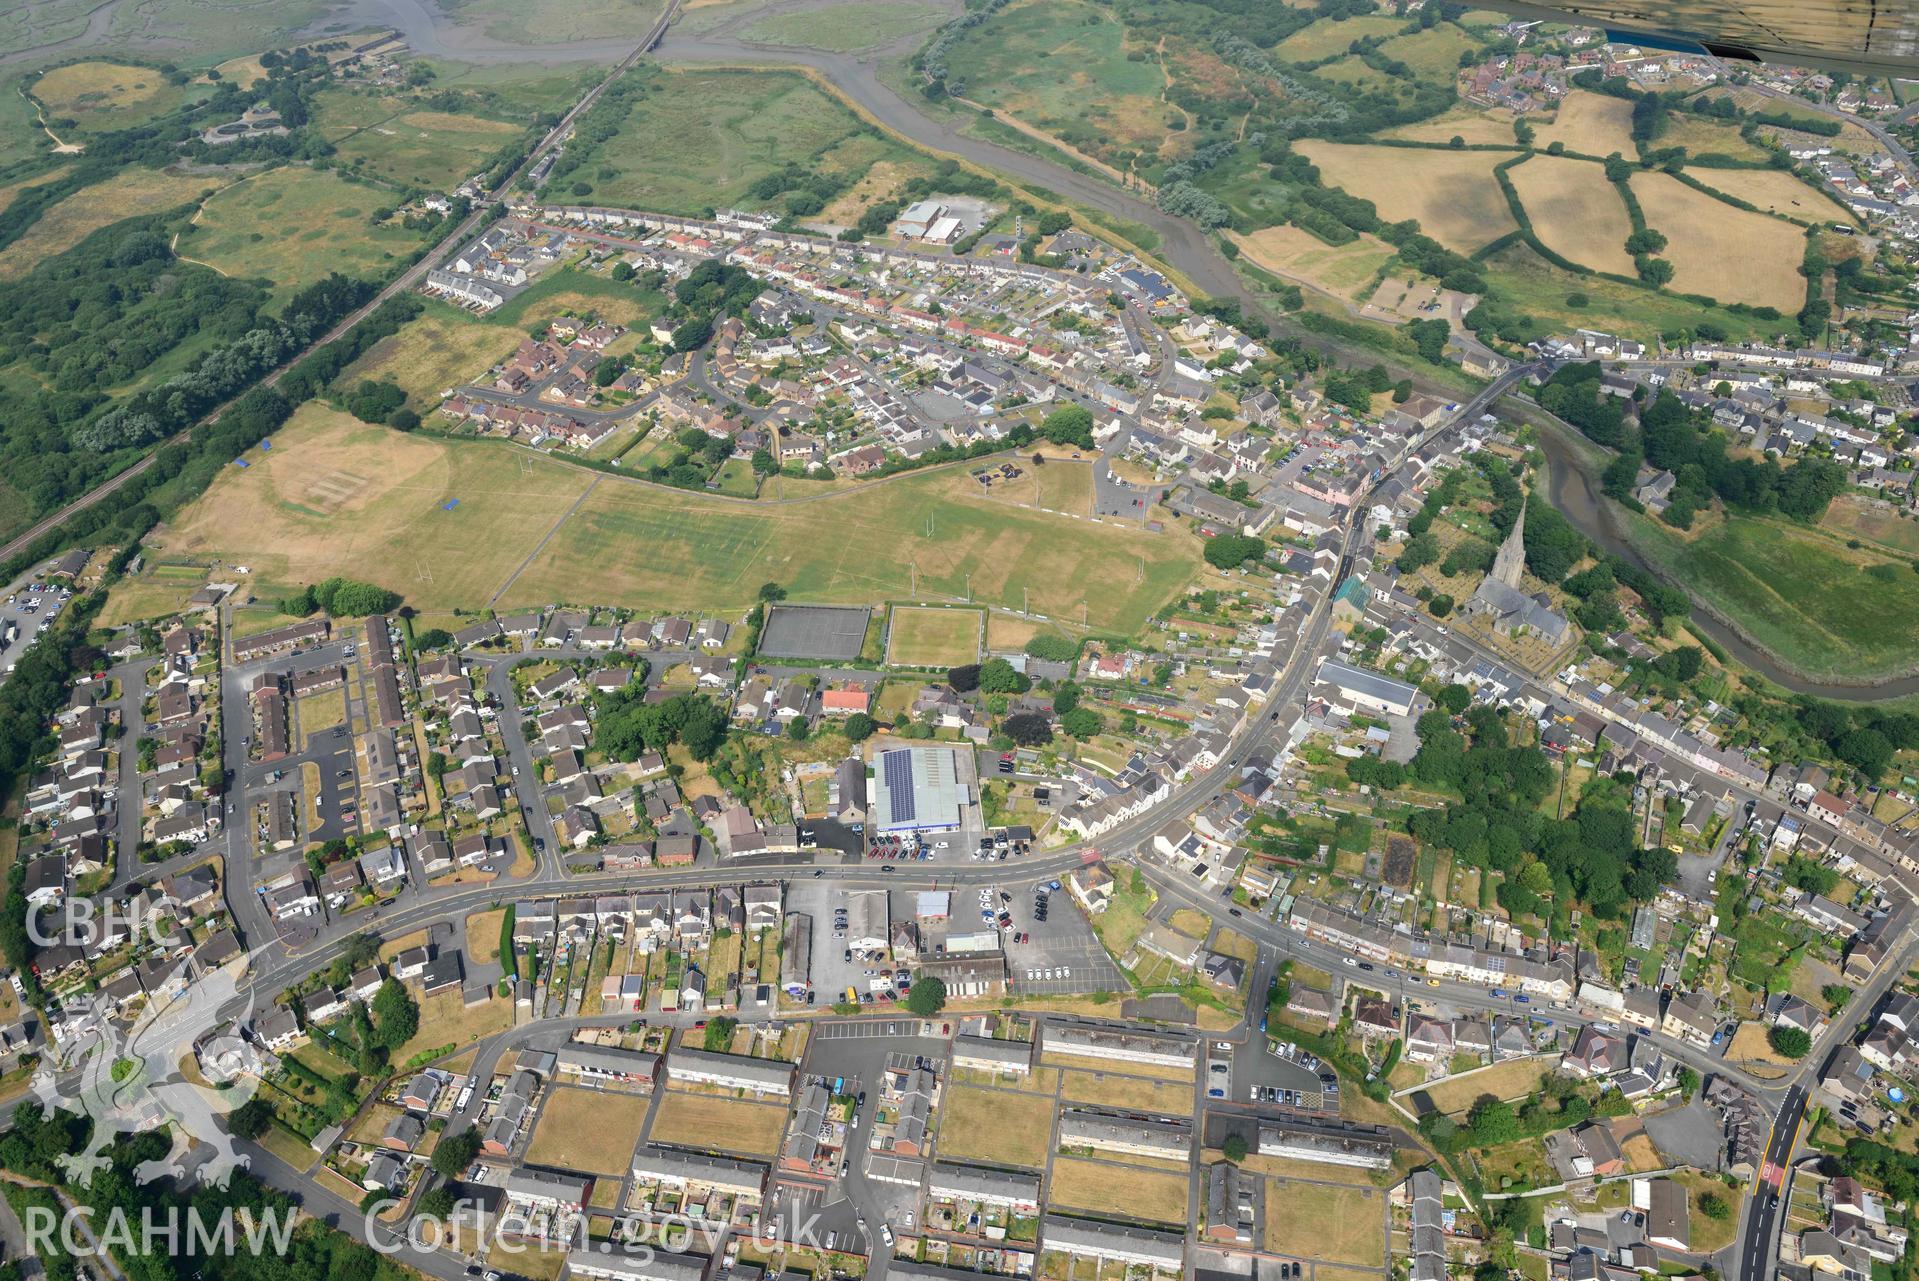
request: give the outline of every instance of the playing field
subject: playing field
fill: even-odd
[[[1789,664],[1810,675],[1862,676],[1905,669],[1919,661],[1919,596],[1911,563],[1868,548],[1854,551],[1840,542],[1786,522],[1752,517],[1726,519],[1689,541],[1646,518],[1632,518],[1633,543],[1665,568],[1672,578],[1737,622],[1743,630]]]
[[[1632,231],[1631,219],[1616,187],[1606,180],[1602,165],[1588,161],[1537,154],[1506,171],[1540,239],[1549,249],[1582,266],[1631,277],[1636,269],[1623,244]]]
[[[1396,250],[1373,237],[1362,236],[1347,245],[1333,246],[1297,226],[1284,224],[1245,234],[1227,233],[1241,248],[1246,259],[1262,269],[1340,297],[1349,298],[1376,278],[1380,269],[1395,258]]]
[[[654,76],[622,128],[596,155],[605,165],[575,171],[574,181],[592,181],[591,201],[693,214],[720,204],[762,206],[770,202],[750,199],[749,190],[759,179],[782,170],[790,162],[855,181],[883,159],[911,160],[916,154],[868,129],[857,116],[805,78],[789,72],[691,71]]]
[[[652,1142],[703,1150],[727,1152],[760,1159],[768,1158],[778,1149],[786,1119],[786,1108],[778,1103],[765,1103],[668,1089],[647,1138]]]
[[[776,604],[767,610],[757,652],[772,657],[847,661],[859,657],[871,617],[871,610],[861,607]]]
[[[1747,202],[1760,209],[1806,222],[1847,220],[1850,216],[1834,199],[1787,172],[1773,169],[1719,169],[1688,167],[1687,174],[1709,187]]]
[[[977,662],[980,655],[984,616],[981,610],[902,606],[891,609],[886,662],[897,666],[951,668]]]
[[[1189,1180],[1186,1174],[1143,1169],[1105,1161],[1056,1156],[1052,1163],[1047,1194],[1049,1209],[1073,1209],[1101,1216],[1112,1216],[1170,1224],[1183,1223],[1186,1219]]]
[[[1563,100],[1553,121],[1536,126],[1536,145],[1542,148],[1559,141],[1569,151],[1602,158],[1616,151],[1629,159],[1636,158],[1637,150],[1631,135],[1632,103],[1626,100],[1575,88]]]
[[[1010,479],[996,470],[991,471],[992,484],[980,488],[986,496],[998,502],[1029,506],[1079,516],[1091,516],[1093,505],[1092,463],[1055,455],[1049,462],[1034,464],[1021,460],[1016,461],[1021,474]]]
[[[103,61],[86,61],[53,68],[32,83],[31,92],[43,105],[50,121],[72,121],[75,129],[94,132],[132,128],[151,122],[183,103],[193,90],[169,83],[160,71],[147,67]]]
[[[180,514],[169,537],[174,548],[230,553],[276,581],[307,584],[340,573],[375,580],[427,608],[482,605],[539,537],[595,479],[592,474],[484,445],[456,446],[366,425],[311,401],[275,437],[272,451],[256,451],[248,469],[229,468],[204,496]]]
[[[162,212],[183,204],[192,203],[226,185],[225,179],[175,176],[130,165],[104,181],[85,187],[57,202],[0,254],[0,277],[24,276],[42,261],[73,247],[93,232],[125,218]]]
[[[1423,231],[1450,248],[1470,252],[1516,228],[1492,170],[1494,165],[1510,157],[1495,153],[1341,144],[1302,140],[1295,148],[1321,170],[1323,182],[1374,202],[1380,216],[1390,222],[1417,218]]]
[[[180,253],[234,276],[266,278],[287,295],[335,271],[379,282],[402,266],[420,242],[422,233],[409,231],[396,219],[375,226],[370,215],[393,199],[390,193],[341,177],[337,172],[290,166],[271,170],[228,187],[205,203],[191,235],[182,237]]]
[[[931,28],[943,19],[944,11],[935,5],[905,0],[853,0],[849,2],[772,15],[746,26],[740,35],[748,41],[844,52],[883,46],[915,31]]]
[[[629,1168],[645,1124],[649,1102],[646,1097],[592,1089],[563,1087],[553,1090],[539,1112],[536,1128],[524,1158],[530,1164],[599,1175],[620,1175]]]
[[[983,1089],[954,1083],[943,1092],[936,1151],[940,1160],[1041,1168],[1051,1145],[1053,1104],[1052,1097],[994,1089]]]
[[[1806,284],[1798,270],[1807,247],[1803,229],[1783,220],[1726,205],[1664,173],[1636,171],[1629,182],[1649,226],[1664,233],[1670,241],[1662,256],[1672,262],[1675,271],[1670,286],[1676,292],[1701,294],[1725,302],[1772,306],[1789,315],[1804,305]]]
[[[727,503],[696,494],[607,480],[585,499],[502,598],[502,605],[558,599],[661,604],[710,609],[747,608],[764,582],[779,582],[793,599],[837,602],[934,595],[1017,609],[1132,634],[1189,581],[1197,567],[1197,542],[1183,532],[1166,535],[1013,507],[976,495],[977,484],[960,468],[889,481],[884,489],[856,489],[814,502],[779,505]]]
[[[1269,1251],[1331,1263],[1383,1268],[1386,1260],[1386,1227],[1383,1194],[1374,1188],[1274,1178],[1267,1186],[1264,1222],[1265,1244]]]
[[[1186,585],[1198,567],[1197,540],[1183,532],[1158,534],[999,504],[974,495],[977,485],[961,468],[922,473],[811,502],[774,505],[732,502],[590,473],[497,442],[443,441],[373,427],[310,403],[244,468],[231,468],[173,524],[165,550],[234,557],[274,581],[305,583],[342,573],[380,582],[423,610],[481,607],[504,588],[501,606],[562,600],[723,611],[751,606],[763,582],[780,582],[794,599],[839,603],[905,597],[916,587],[922,594],[974,599],[1131,634]]]

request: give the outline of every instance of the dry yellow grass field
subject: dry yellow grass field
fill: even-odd
[[[511,1024],[513,1016],[512,1001],[502,998],[490,999],[476,1006],[466,1007],[462,992],[455,990],[419,998],[420,1026],[414,1038],[394,1052],[395,1062],[403,1062],[422,1052],[448,1046],[461,1046],[503,1030]]]
[[[1632,277],[1636,268],[1623,243],[1633,230],[1628,212],[1615,187],[1606,180],[1602,164],[1563,157],[1536,155],[1506,171],[1541,241],[1549,248],[1582,266]]]
[[[648,1137],[653,1141],[705,1150],[724,1151],[765,1160],[777,1150],[784,1129],[786,1110],[776,1103],[766,1103],[672,1090],[667,1091]]]
[[[1573,90],[1562,102],[1553,122],[1537,126],[1537,145],[1543,148],[1555,141],[1563,143],[1567,150],[1602,157],[1616,151],[1630,159],[1636,158],[1637,151],[1631,135],[1632,104],[1626,100],[1582,90]]]
[[[1295,225],[1283,224],[1246,234],[1228,232],[1248,260],[1264,270],[1339,297],[1350,298],[1375,278],[1379,270],[1393,259],[1396,250],[1375,237],[1363,235],[1348,245],[1332,246]]]
[[[956,1084],[943,1091],[936,1151],[941,1160],[978,1162],[1040,1168],[1051,1145],[1053,1098],[1008,1090],[976,1088]]]
[[[951,467],[888,480],[882,504],[852,490],[819,502],[776,505],[726,500],[592,473],[497,442],[447,442],[371,426],[311,403],[275,436],[272,451],[252,451],[246,469],[230,468],[156,540],[174,560],[195,552],[238,560],[275,584],[308,583],[344,573],[388,586],[422,611],[559,599],[743,610],[761,582],[780,581],[795,599],[848,601],[903,598],[916,580],[919,595],[1010,606],[1026,600],[1034,612],[1131,633],[1189,583],[1198,561],[1198,538],[1088,522],[986,499],[966,470]]]
[[[1376,1189],[1275,1179],[1268,1185],[1266,1198],[1265,1237],[1267,1250],[1334,1263],[1378,1268],[1386,1262],[1386,1233],[1382,1193]]]
[[[1049,1205],[1088,1211],[1100,1216],[1116,1216],[1168,1224],[1184,1223],[1188,1204],[1188,1177],[1183,1173],[1151,1171],[1108,1162],[1060,1156],[1054,1159],[1048,1185]]]
[[[1657,149],[1683,145],[1691,155],[1723,155],[1738,159],[1764,161],[1768,155],[1766,151],[1746,141],[1736,125],[1692,115],[1685,112],[1676,111],[1669,113],[1666,124],[1651,145]]]
[[[51,117],[74,117],[101,127],[111,127],[110,116],[116,112],[129,112],[178,93],[159,71],[147,67],[103,61],[86,61],[51,69],[32,84],[32,93],[46,108]]]
[[[1374,203],[1380,216],[1391,222],[1417,218],[1422,230],[1450,248],[1468,253],[1516,228],[1491,169],[1506,157],[1498,153],[1385,147],[1305,141],[1295,147],[1321,170],[1323,181]]]
[[[644,1128],[649,1102],[646,1097],[585,1088],[562,1088],[553,1092],[541,1109],[526,1159],[531,1164],[599,1175],[618,1175],[627,1170]]]
[[[1708,187],[1745,201],[1762,210],[1805,221],[1849,221],[1849,215],[1834,199],[1787,172],[1773,169],[1720,169],[1688,167],[1687,174]]]
[[[1726,1052],[1726,1057],[1732,1062],[1783,1065],[1795,1062],[1773,1050],[1769,1038],[1770,1026],[1756,1021],[1742,1022]]]
[[[1483,1096],[1509,1101],[1530,1094],[1552,1070],[1552,1061],[1542,1058],[1523,1058],[1512,1060],[1463,1077],[1442,1082],[1428,1088],[1426,1092],[1439,1112],[1462,1113]]]
[[[156,213],[197,200],[228,184],[222,180],[199,176],[180,176],[129,166],[108,179],[75,192],[52,206],[17,240],[0,253],[0,278],[25,275],[42,261],[67,250],[101,228],[129,217]]]
[[[1114,1072],[1118,1067],[1113,1060],[1043,1050],[1041,1061],[1048,1066],[1097,1072]],[[1156,1080],[1192,1082],[1196,1069],[1156,1064],[1126,1064],[1123,1069],[1127,1074]]]
[[[68,166],[62,166],[0,187],[0,211],[4,211],[24,191],[58,180],[67,172]]]
[[[440,393],[482,376],[493,362],[511,353],[519,334],[486,324],[449,305],[429,300],[424,311],[396,333],[378,341],[344,373],[348,385],[357,385],[358,379],[390,380],[407,392],[416,408],[423,410],[438,404]]]
[[[1191,1111],[1194,1091],[1190,1083],[1167,1082],[1121,1074],[1068,1071],[1063,1076],[1062,1095],[1068,1101],[1176,1115]]]
[[[1433,118],[1398,127],[1376,135],[1386,138],[1428,142],[1447,143],[1456,135],[1469,144],[1516,144],[1513,113],[1501,110],[1480,110],[1460,106]]]
[[[1782,220],[1733,208],[1662,173],[1639,171],[1631,177],[1631,186],[1649,226],[1664,233],[1670,242],[1664,254],[1676,271],[1669,287],[1678,292],[1701,294],[1723,302],[1773,306],[1785,313],[1795,312],[1805,301],[1805,282],[1798,272],[1806,244],[1803,229]]]
[[[446,598],[480,603],[503,582],[525,545],[499,536],[534,510],[545,509],[541,532],[591,484],[592,474],[547,463],[525,472],[513,452],[500,448],[450,449],[441,443],[361,423],[311,402],[274,439],[275,449],[259,453],[247,470],[230,469],[203,499],[182,512],[168,539],[173,548],[234,552],[276,581],[306,583],[349,571],[352,566],[413,597],[421,586],[447,584]],[[459,506],[448,512],[441,505],[457,497]]]

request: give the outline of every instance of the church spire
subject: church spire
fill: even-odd
[[[1523,540],[1526,509],[1529,499],[1529,495],[1522,498],[1522,507],[1509,534],[1498,550],[1490,576],[1511,588],[1518,589],[1525,564],[1525,553]]]

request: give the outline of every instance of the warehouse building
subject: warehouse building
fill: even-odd
[[[880,751],[874,758],[874,824],[881,832],[933,832],[959,829],[965,800],[957,753],[952,748],[932,746],[897,747]]]

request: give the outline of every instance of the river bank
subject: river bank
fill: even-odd
[[[1694,602],[1694,624],[1740,664],[1785,692],[1851,702],[1878,702],[1919,696],[1919,669],[1851,678],[1809,675],[1766,647],[1735,619],[1699,595],[1694,586],[1671,574],[1633,543],[1617,508],[1602,495],[1597,476],[1603,452],[1568,425],[1530,406],[1545,459],[1545,493],[1549,502],[1595,545],[1688,591]]]

